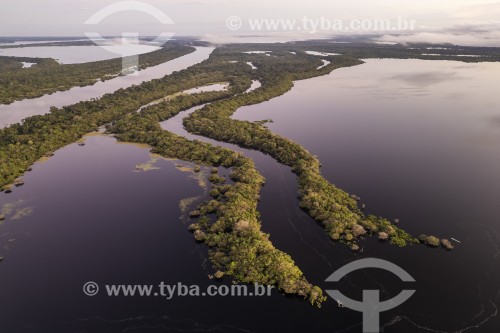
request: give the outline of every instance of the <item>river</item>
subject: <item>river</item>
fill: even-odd
[[[416,293],[407,303],[380,315],[385,332],[496,332],[500,326],[497,313],[500,270],[500,232],[498,226],[498,200],[500,155],[499,106],[494,84],[500,70],[499,64],[469,64],[412,60],[369,60],[364,65],[337,70],[326,76],[298,82],[290,92],[265,103],[241,108],[234,118],[253,120],[274,119],[269,128],[302,144],[321,159],[325,178],[360,197],[368,212],[401,220],[400,225],[414,234],[427,233],[460,240],[453,252],[416,245],[400,249],[372,239],[362,242],[363,252],[356,254],[343,245],[330,242],[320,226],[298,207],[296,179],[289,169],[264,154],[221,143],[254,159],[258,169],[266,178],[259,205],[263,227],[276,247],[290,254],[309,280],[325,289],[338,288],[348,296],[360,299],[362,289],[380,289],[384,300],[391,298],[404,289],[416,289]],[[137,172],[136,165],[152,160],[147,148],[116,143],[112,137],[90,136],[83,148],[75,144],[63,148],[24,177],[26,184],[10,194],[0,193],[0,205],[8,204],[17,219],[5,221],[0,228],[0,242],[5,259],[0,265],[0,322],[5,330],[11,332],[158,332],[181,331],[246,332],[360,332],[361,313],[338,307],[331,299],[319,310],[301,300],[275,292],[269,297],[179,297],[169,300],[159,297],[86,297],[81,290],[86,280],[104,284],[157,284],[162,281],[169,284],[195,284],[205,287],[216,282],[206,278],[212,271],[206,257],[206,247],[195,243],[187,228],[189,221],[179,207],[179,200],[192,197],[206,199],[207,195],[190,172],[182,172],[178,161],[156,160],[149,172]],[[376,270],[358,271],[338,284],[324,283],[329,275],[346,263],[365,257],[382,258],[398,264],[415,278],[416,283],[405,284],[389,273]],[[161,124],[163,128],[189,138],[218,143],[184,132],[181,121],[193,108]]]

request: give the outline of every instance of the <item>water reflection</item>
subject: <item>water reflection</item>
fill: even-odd
[[[297,82],[291,92],[263,104],[240,108],[234,118],[251,121],[273,119],[267,125],[271,130],[302,144],[321,160],[325,177],[342,188],[359,195],[367,206],[367,211],[390,218],[401,218],[402,226],[414,234],[429,233],[444,237],[455,237],[463,242],[452,252],[416,247],[401,250],[383,246],[371,241],[365,243],[362,257],[375,256],[393,261],[411,272],[419,283],[415,298],[397,310],[401,315],[395,318],[384,315],[388,323],[386,332],[461,331],[480,324],[482,333],[500,328],[497,313],[500,271],[498,263],[499,234],[498,219],[498,203],[500,184],[500,131],[494,125],[499,116],[500,104],[494,83],[500,72],[500,65],[495,63],[463,64],[457,62],[409,60],[368,60],[364,65],[335,71],[328,76]],[[291,246],[282,245],[306,272],[315,270],[310,263],[315,260],[301,261],[301,254]]]

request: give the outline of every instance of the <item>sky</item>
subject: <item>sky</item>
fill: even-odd
[[[305,39],[329,37],[346,34],[381,33],[379,41],[392,42],[419,41],[430,42],[448,42],[465,45],[477,45],[500,46],[500,2],[477,0],[311,0],[304,1],[274,0],[144,0],[140,3],[153,6],[169,18],[174,24],[162,24],[155,18],[145,13],[136,11],[125,11],[111,15],[95,25],[84,24],[86,21],[105,7],[122,2],[114,0],[74,0],[68,1],[42,0],[3,0],[0,12],[0,36],[82,36],[87,32],[96,32],[102,35],[119,35],[130,32],[137,32],[143,35],[157,35],[162,32],[167,32],[182,35],[200,36],[213,41],[230,41],[243,36],[263,35],[280,39]],[[348,25],[353,21],[369,21],[384,19],[396,22],[398,18],[415,21],[415,29],[394,32],[372,28],[352,31],[325,29],[314,31],[303,29],[252,29],[249,20],[275,19],[288,20],[295,20],[301,28],[305,17],[318,23],[321,19]],[[227,21],[230,16],[234,21]]]

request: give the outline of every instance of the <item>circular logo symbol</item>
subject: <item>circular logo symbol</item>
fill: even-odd
[[[226,27],[230,30],[234,31],[239,30],[242,26],[242,21],[240,17],[236,16],[231,16],[227,18],[226,23]]]
[[[98,294],[99,290],[99,286],[94,282],[88,282],[84,284],[83,289],[84,294],[88,296],[94,296]]]

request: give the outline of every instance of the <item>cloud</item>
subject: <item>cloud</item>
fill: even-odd
[[[267,33],[257,34],[243,34],[235,35],[224,33],[226,34],[205,34],[199,37],[202,40],[210,42],[214,44],[244,43],[281,43],[295,41],[304,41],[312,38],[317,39],[327,38],[332,36],[327,36],[313,35],[306,33],[299,34],[295,32],[282,32],[278,33],[272,32]]]
[[[388,34],[381,37],[378,41],[405,43],[433,43],[438,44],[449,43],[457,45],[470,46],[479,46],[500,47],[500,1],[492,3],[462,7],[456,11],[442,17],[442,21],[446,22],[447,26],[421,26],[419,30],[408,34],[392,35]]]
[[[434,31],[423,31],[402,35],[385,35],[377,39],[377,41],[384,42],[411,43],[422,43],[441,44],[448,43],[465,46],[477,46],[500,47],[500,24],[479,24],[475,25],[471,24],[466,25],[458,25]]]
[[[460,19],[479,19],[483,20],[486,19],[490,19],[498,21],[500,14],[500,1],[495,3],[485,4],[481,5],[469,6],[460,8],[460,9],[451,15],[454,17]]]

